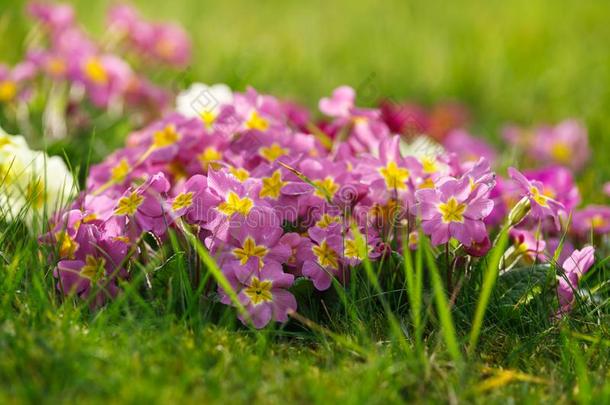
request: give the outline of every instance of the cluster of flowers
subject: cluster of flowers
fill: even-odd
[[[43,152],[31,150],[23,137],[9,135],[0,127],[0,219],[5,220],[24,219],[32,225],[34,221],[40,219],[62,207],[73,198],[76,190],[72,175],[61,158],[56,156],[50,157]]]
[[[57,248],[55,275],[61,292],[87,297],[97,306],[119,293],[120,282],[130,277],[130,262],[138,258],[143,234],[154,234],[156,240],[167,241],[169,230],[196,236],[216,259],[226,282],[218,288],[222,303],[243,308],[239,318],[260,328],[272,321],[284,322],[298,304],[289,290],[297,277],[309,278],[317,290],[328,290],[333,283],[349,283],[350,273],[364,259],[378,260],[393,252],[417,248],[421,229],[434,246],[448,244],[457,255],[484,256],[492,246],[489,235],[497,232],[501,224],[510,228],[513,243],[504,256],[504,271],[517,263],[551,262],[565,228],[570,231],[560,256],[565,270],[558,288],[560,306],[567,311],[572,304],[579,277],[592,265],[593,248],[573,252],[572,244],[584,244],[589,234],[602,235],[610,231],[610,208],[595,206],[577,210],[581,198],[570,170],[557,164],[572,162],[578,168],[587,154],[585,130],[572,120],[535,132],[534,141],[545,147],[542,156],[552,165],[522,173],[510,167],[508,179],[495,175],[491,164],[498,164],[494,148],[460,128],[438,132],[439,144],[423,136],[410,140],[393,132],[416,120],[397,105],[381,109],[358,108],[353,89],[344,85],[318,103],[326,119],[316,126],[305,109],[249,89],[244,93],[234,93],[226,86],[196,84],[177,98],[177,111],[128,137],[126,146],[92,168],[84,191],[70,208],[56,214],[51,231],[41,239]],[[516,147],[523,131],[511,128]],[[573,161],[564,155],[579,151]]]
[[[90,128],[89,122],[103,112],[108,112],[118,116],[128,116],[138,125],[159,117],[169,105],[172,97],[170,90],[152,83],[148,78],[162,67],[182,68],[189,62],[191,44],[186,34],[180,27],[170,24],[152,23],[141,18],[135,9],[125,5],[119,5],[109,8],[106,37],[98,41],[93,40],[76,22],[74,11],[70,5],[33,2],[28,5],[28,12],[38,22],[24,60],[12,67],[0,64],[0,106],[5,106],[6,116],[16,116],[15,121],[29,122],[23,119],[23,113],[35,104],[39,95],[44,101],[45,135],[61,137],[74,132],[74,128]]]

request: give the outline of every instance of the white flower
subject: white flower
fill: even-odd
[[[209,86],[202,83],[194,83],[189,88],[178,95],[176,101],[176,110],[182,115],[188,118],[201,117],[208,125],[212,123],[219,114],[221,106],[233,103],[233,94],[230,88],[224,84],[216,84]]]
[[[0,127],[0,219],[6,220],[25,219],[29,224],[33,224],[35,219],[48,215],[60,208],[72,197],[75,191],[75,183],[72,175],[61,158],[57,157],[49,157],[43,152],[30,150],[24,138],[20,136],[13,136],[6,134]]]

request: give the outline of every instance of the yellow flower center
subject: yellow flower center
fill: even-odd
[[[338,269],[339,263],[338,264],[339,257],[338,253],[329,246],[325,239],[319,246],[313,246],[312,250],[315,255],[320,266],[325,268]]]
[[[41,209],[44,205],[46,192],[45,194],[45,183],[41,180],[36,180],[31,182],[27,184],[26,195],[27,200],[34,208]]]
[[[379,169],[380,174],[382,175],[385,180],[386,186],[388,190],[403,190],[407,188],[405,183],[408,179],[410,175],[409,170],[399,167],[394,161],[390,161],[387,166]]]
[[[428,174],[432,174],[437,172],[438,170],[437,158],[430,156],[424,156],[421,160],[423,171],[424,173]]]
[[[153,148],[160,148],[170,146],[174,144],[179,141],[180,135],[176,131],[174,125],[168,125],[162,130],[155,132],[153,139]]]
[[[67,232],[63,231],[58,231],[55,235],[56,240],[58,241],[59,249],[59,254],[61,258],[74,259],[74,255],[79,246],[79,245]]]
[[[53,57],[47,61],[46,66],[47,71],[52,75],[58,76],[63,74],[66,70],[66,64],[62,59],[57,57]]]
[[[115,182],[119,183],[124,181],[131,169],[129,163],[124,157],[120,162],[111,169],[111,179]]]
[[[288,154],[288,150],[281,147],[277,143],[273,143],[270,147],[263,147],[259,149],[260,155],[269,161],[272,162],[280,157]]]
[[[259,266],[263,266],[263,259],[266,255],[268,253],[268,249],[264,246],[260,245],[256,245],[256,243],[252,237],[247,237],[243,243],[242,248],[235,248],[232,252],[235,257],[240,260],[240,265],[245,265],[251,257],[259,257]]]
[[[175,211],[182,210],[180,209],[188,208],[192,205],[193,201],[193,197],[194,193],[192,192],[189,192],[185,193],[180,193],[174,200],[172,204],[172,209]]]
[[[331,177],[327,177],[322,180],[314,180],[313,183],[316,187],[314,194],[321,198],[332,198],[339,189],[339,185],[335,183]]]
[[[0,102],[8,102],[14,99],[17,93],[17,87],[15,82],[10,80],[0,81]]]
[[[445,203],[440,203],[437,208],[442,215],[442,220],[444,223],[457,222],[463,222],[464,218],[463,215],[467,207],[466,204],[460,204],[453,196]]]
[[[265,119],[259,115],[257,111],[252,111],[249,118],[245,124],[248,129],[252,129],[256,130],[263,131],[267,130],[269,126],[269,122]]]
[[[4,148],[6,146],[12,145],[13,143],[13,141],[9,138],[11,137],[1,134],[0,135],[0,149]]]
[[[361,253],[355,240],[351,239],[346,239],[344,243],[344,256],[348,258],[361,260],[365,259]]]
[[[270,302],[273,300],[273,296],[271,292],[272,286],[272,281],[268,280],[261,281],[256,277],[252,277],[250,284],[251,285],[244,289],[244,292],[248,297],[254,306],[264,302]]]
[[[96,84],[101,85],[105,84],[108,80],[108,76],[106,70],[99,59],[95,58],[89,58],[85,64],[84,71],[87,78]]]
[[[246,180],[250,177],[250,173],[246,170],[242,168],[229,167],[229,171],[230,173],[237,178],[240,182],[244,182]]]
[[[551,156],[557,161],[561,163],[570,163],[571,153],[570,147],[566,143],[562,142],[556,142],[551,149]]]
[[[603,227],[606,225],[606,221],[601,215],[597,214],[592,217],[590,221],[591,227],[595,229]]]
[[[548,197],[541,193],[540,192],[538,188],[534,186],[533,185],[530,189],[531,198],[535,201],[535,202],[544,207],[548,207]]]
[[[428,177],[417,187],[420,189],[433,189],[435,186],[435,184],[432,178]]]
[[[216,119],[216,115],[213,112],[209,111],[204,111],[200,113],[200,116],[207,128],[210,128]]]
[[[321,219],[316,222],[316,226],[320,228],[325,229],[327,228],[334,223],[339,223],[340,221],[340,217],[338,216],[332,216],[326,213],[322,215]]]
[[[207,147],[202,153],[197,156],[197,158],[201,164],[201,165],[205,171],[210,166],[215,169],[219,168],[221,166],[217,162],[222,159],[222,155],[216,148],[212,147]]]
[[[115,215],[134,215],[139,207],[144,201],[144,197],[133,191],[129,196],[123,197],[119,200],[118,205],[115,211]]]
[[[280,195],[282,187],[283,187],[288,183],[283,181],[282,182],[280,170],[276,170],[271,177],[262,178],[262,187],[259,194],[259,197],[262,198],[268,197],[274,199],[278,199]]]
[[[244,216],[248,215],[254,204],[254,202],[249,197],[240,198],[236,193],[231,191],[227,196],[227,200],[218,206],[218,210],[228,216],[238,213]]]
[[[91,255],[87,255],[85,260],[85,264],[82,268],[80,274],[85,277],[91,280],[98,280],[104,276],[106,260],[101,257],[97,258]]]

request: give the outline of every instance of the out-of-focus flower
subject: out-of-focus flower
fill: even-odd
[[[23,218],[30,223],[61,208],[70,201],[75,191],[75,183],[72,175],[61,158],[48,156],[44,153],[30,150],[24,138],[20,136],[13,136],[6,134],[0,127],[0,216],[13,220]]]
[[[532,152],[538,161],[545,161],[549,163],[554,163],[570,167],[574,170],[581,170],[591,154],[590,153],[587,130],[581,123],[575,120],[566,120],[553,127],[540,128],[537,132]]]
[[[579,236],[584,238],[588,237],[591,233],[599,235],[610,232],[610,206],[590,205],[583,209],[575,212],[572,218],[572,226],[571,230]]]

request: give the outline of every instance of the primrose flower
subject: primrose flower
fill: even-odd
[[[258,329],[263,328],[272,320],[279,322],[286,322],[290,313],[296,311],[297,307],[296,299],[287,289],[293,285],[294,276],[288,273],[284,273],[279,263],[271,261],[261,267],[257,259],[253,257],[243,265],[234,263],[229,270],[227,277],[232,287],[236,291],[238,300],[247,312],[246,316],[240,313],[239,318],[246,325],[251,321],[254,327]],[[234,305],[226,292],[220,288],[221,302],[227,305]]]
[[[77,247],[70,257],[59,261],[53,275],[58,279],[57,288],[66,295],[76,294],[83,299],[88,298],[90,294],[95,294],[91,305],[98,308],[107,300],[116,296],[119,291],[117,280],[127,276],[125,269],[121,267],[127,254],[127,246],[123,241],[117,240],[104,239],[94,225],[84,224],[79,226],[77,235],[74,239]],[[66,246],[66,241],[62,239],[61,250]]]
[[[416,158],[410,156],[402,158],[399,145],[400,141],[399,135],[395,135],[381,142],[379,150],[379,159],[371,157],[362,159],[363,161],[356,170],[361,176],[361,181],[371,187],[373,199],[377,202],[382,202],[388,198],[394,198],[397,194],[410,200],[409,205],[413,205],[413,193],[415,186],[415,178],[421,175],[422,166]]]
[[[38,20],[47,28],[54,31],[61,31],[72,26],[74,23],[74,11],[72,7],[66,4],[53,4],[45,2],[32,2],[28,4],[27,9],[30,15]]]
[[[100,55],[92,54],[79,55],[76,61],[75,67],[71,73],[75,81],[83,85],[92,102],[99,107],[107,107],[113,102],[119,99],[127,89],[131,80],[133,73],[129,65],[124,61],[116,56],[109,54]]]
[[[548,127],[540,128],[536,133],[532,153],[532,157],[536,159],[569,167],[574,170],[580,170],[589,159],[590,153],[587,130],[581,123],[576,120],[566,120],[553,127]]]
[[[525,171],[523,174],[527,179],[539,181],[542,185],[541,190],[543,194],[554,199],[563,205],[568,214],[580,204],[581,200],[580,192],[574,180],[572,172],[568,168],[560,166],[551,166],[545,168]]]
[[[114,215],[119,218],[127,218],[127,225],[137,225],[137,229],[141,232],[151,231],[159,236],[164,234],[170,221],[164,209],[164,203],[165,195],[169,190],[170,184],[162,173],[158,173],[154,175],[142,185],[134,189],[128,189],[117,202],[114,211]]]
[[[174,220],[179,217],[185,218],[189,223],[203,224],[209,219],[209,210],[214,206],[218,204],[220,199],[215,195],[208,191],[207,182],[207,178],[202,175],[195,175],[190,178],[182,185],[178,189],[173,197],[166,202],[168,206],[166,210]]]
[[[230,237],[228,243],[224,243],[220,241],[212,247],[216,246],[227,251],[221,258],[221,266],[228,262],[238,261],[243,267],[252,257],[257,258],[261,266],[271,261],[274,261],[281,264],[287,261],[290,255],[290,250],[286,245],[279,243],[283,232],[276,215],[272,209],[267,207],[254,207],[247,216],[239,216],[231,221],[229,233]]]
[[[554,219],[557,229],[559,226],[559,212],[565,209],[564,205],[558,202],[549,196],[544,194],[544,185],[540,182],[536,180],[529,180],[520,172],[516,169],[512,167],[508,169],[509,176],[516,182],[520,189],[520,191],[528,200],[530,204],[530,210],[532,218],[536,220],[542,220],[548,218]]]
[[[610,206],[590,205],[583,209],[575,212],[572,218],[572,226],[571,230],[579,236],[584,238],[588,237],[591,233],[599,235],[610,233]]]
[[[61,158],[56,156],[50,157],[42,152],[31,150],[23,137],[7,135],[0,127],[0,215],[14,220],[23,217],[31,224],[44,213],[49,213],[59,209],[71,198],[75,190],[74,180],[66,165]]]
[[[583,275],[590,269],[594,262],[595,249],[591,246],[587,246],[580,250],[575,250],[564,262],[562,266],[563,270],[561,275],[558,276],[557,294],[559,303],[558,315],[564,315],[570,311],[573,306],[575,299],[575,292],[577,291],[579,282]]]
[[[488,198],[488,193],[481,194],[472,189],[469,178],[456,179],[452,178],[445,181],[436,189],[421,189],[416,192],[416,196],[419,206],[419,210],[422,221],[422,228],[425,233],[430,236],[434,245],[447,243],[451,237],[456,239],[466,246],[470,246],[474,243],[482,241],[488,235],[483,221],[491,212],[493,208],[493,201]]]
[[[303,264],[302,275],[311,279],[316,289],[323,291],[329,288],[334,277],[343,276],[339,273],[342,267],[341,258],[341,253],[343,249],[342,239],[340,235],[330,232],[325,232],[315,228],[309,228],[309,235],[314,243],[311,247]]]

